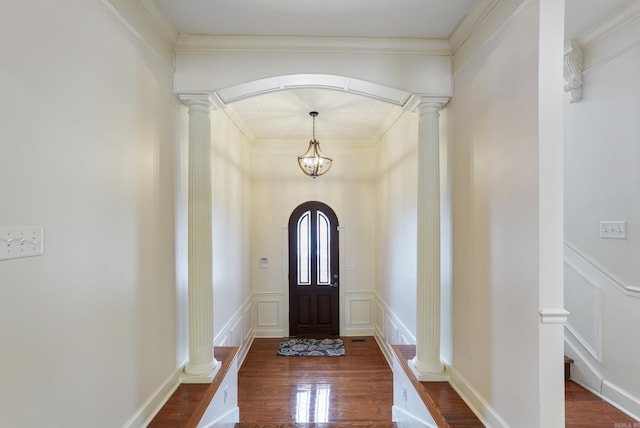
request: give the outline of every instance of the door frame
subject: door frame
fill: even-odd
[[[346,333],[345,308],[345,290],[343,278],[343,267],[345,238],[344,234],[345,228],[339,210],[326,201],[319,199],[306,199],[294,204],[284,213],[282,224],[282,242],[283,278],[282,282],[283,286],[283,303],[284,307],[281,313],[283,330],[283,337],[288,337],[290,333],[290,319],[289,314],[290,308],[289,267],[289,231],[288,229],[290,217],[297,208],[302,205],[309,202],[319,202],[329,207],[334,213],[337,219],[339,225],[338,230],[340,237],[338,245],[339,275],[340,286],[338,288],[338,297],[339,335],[343,337]]]

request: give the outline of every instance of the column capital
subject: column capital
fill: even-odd
[[[412,95],[408,102],[404,106],[405,110],[419,113],[424,111],[428,109],[438,109],[435,111],[439,111],[442,108],[449,102],[450,98],[446,97],[436,97],[417,95]]]
[[[197,107],[203,107],[207,108],[211,110],[223,109],[226,105],[224,103],[216,93],[181,93],[177,96],[183,104],[188,107],[196,106]]]

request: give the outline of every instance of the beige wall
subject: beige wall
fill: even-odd
[[[479,410],[485,420],[496,426],[539,427],[540,423],[538,387],[539,301],[538,110],[538,14],[535,2],[531,2],[518,12],[483,45],[479,45],[473,55],[455,75],[455,94],[447,108],[450,119],[449,134],[453,157],[453,363],[456,383],[465,385],[485,402]]]
[[[405,113],[379,143],[376,157],[378,177],[376,184],[376,231],[378,236],[376,250],[376,271],[377,293],[388,309],[389,314],[381,313],[383,317],[390,315],[398,318],[390,327],[385,319],[377,320],[388,343],[414,343],[416,331],[417,220],[417,150],[418,118],[415,113]],[[404,330],[411,336],[402,338],[402,333],[398,334],[397,329]]]
[[[44,225],[44,256],[0,262],[0,363],[3,368],[0,384],[0,425],[8,427],[121,427],[176,369],[176,306],[174,240],[174,112],[176,107],[170,67],[159,61],[101,1],[68,0],[63,9],[56,3],[38,0],[30,2],[7,2],[1,8],[4,19],[0,32],[2,99],[0,106],[0,190],[0,225]]]
[[[329,173],[314,180],[304,175],[297,165],[297,157],[306,150],[308,142],[304,140],[265,145],[258,142],[252,151],[252,187],[251,258],[252,290],[257,293],[257,335],[288,335],[287,226],[290,214],[301,202],[316,200],[326,203],[336,212],[340,225],[340,265],[341,333],[354,333],[353,328],[364,328],[372,335],[373,294],[375,273],[374,250],[376,241],[374,224],[375,214],[375,200],[373,176],[374,161],[373,148],[358,148],[351,143],[321,144],[323,151],[336,159]],[[356,303],[357,311],[364,309],[366,319],[351,313],[348,301],[354,293],[364,293],[367,309]],[[259,261],[263,256],[269,259],[269,269],[259,269]]]

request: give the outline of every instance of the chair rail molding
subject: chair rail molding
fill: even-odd
[[[640,287],[633,286],[629,285],[618,279],[612,274],[582,253],[577,247],[565,240],[564,247],[564,262],[587,280],[593,284],[610,286],[615,288],[631,297],[640,298]]]

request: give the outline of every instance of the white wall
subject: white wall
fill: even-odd
[[[251,208],[250,147],[248,142],[232,121],[221,111],[216,111],[212,118],[212,221],[213,245],[212,250],[213,262],[214,310],[214,334],[217,338],[225,324],[236,319],[250,295],[250,224]],[[231,331],[227,345],[240,346],[244,335],[239,334],[241,329],[229,327]]]
[[[2,102],[0,106],[0,207],[0,225],[44,225],[44,256],[0,262],[0,424],[7,427],[113,427],[122,426],[176,370],[176,312],[174,256],[174,131],[172,125],[176,106],[170,67],[157,59],[101,1],[68,0],[63,7],[54,2],[37,0],[29,2],[9,1],[0,6],[3,24],[0,30]]]
[[[415,343],[416,325],[417,235],[417,154],[418,118],[415,113],[405,113],[385,135],[379,143],[376,157],[378,177],[376,185],[376,231],[377,235],[376,258],[376,279],[378,296],[382,304],[376,319],[379,332],[388,344]]]
[[[635,376],[640,348],[636,326],[640,324],[640,293],[626,289],[638,288],[640,283],[640,265],[637,258],[640,253],[640,240],[638,236],[640,213],[640,125],[637,120],[639,111],[638,97],[640,82],[637,71],[640,67],[640,49],[636,47],[586,72],[584,76],[583,97],[581,102],[565,104],[566,129],[565,178],[565,238],[568,245],[567,254],[565,297],[569,312],[568,353],[577,361],[572,373],[575,378],[636,415],[640,415],[640,378]],[[599,238],[599,223],[603,220],[627,220],[627,240],[609,240]]]
[[[564,419],[564,413],[556,414],[554,423],[542,423],[544,394],[541,388],[542,376],[540,311],[543,286],[562,286],[554,283],[541,285],[542,263],[540,256],[544,223],[540,203],[543,164],[539,163],[543,155],[541,135],[545,130],[541,122],[544,112],[539,113],[539,45],[540,3],[536,1],[520,2],[502,2],[467,41],[455,58],[455,94],[447,108],[449,116],[449,135],[453,159],[453,341],[452,382],[468,399],[488,425],[525,427],[558,426]],[[561,392],[562,373],[558,372],[554,394]]]
[[[342,335],[373,334],[373,318],[375,267],[375,199],[373,175],[374,156],[372,147],[363,148],[348,142],[328,143],[321,142],[322,151],[335,158],[333,166],[327,174],[314,180],[304,175],[297,165],[297,157],[306,150],[308,142],[304,140],[288,142],[263,144],[257,141],[252,150],[252,204],[251,279],[256,308],[256,336],[288,336],[288,284],[287,279],[288,261],[287,226],[290,214],[301,202],[316,200],[326,203],[336,212],[340,225],[340,330]],[[269,269],[259,269],[259,261],[263,257],[269,258]]]

